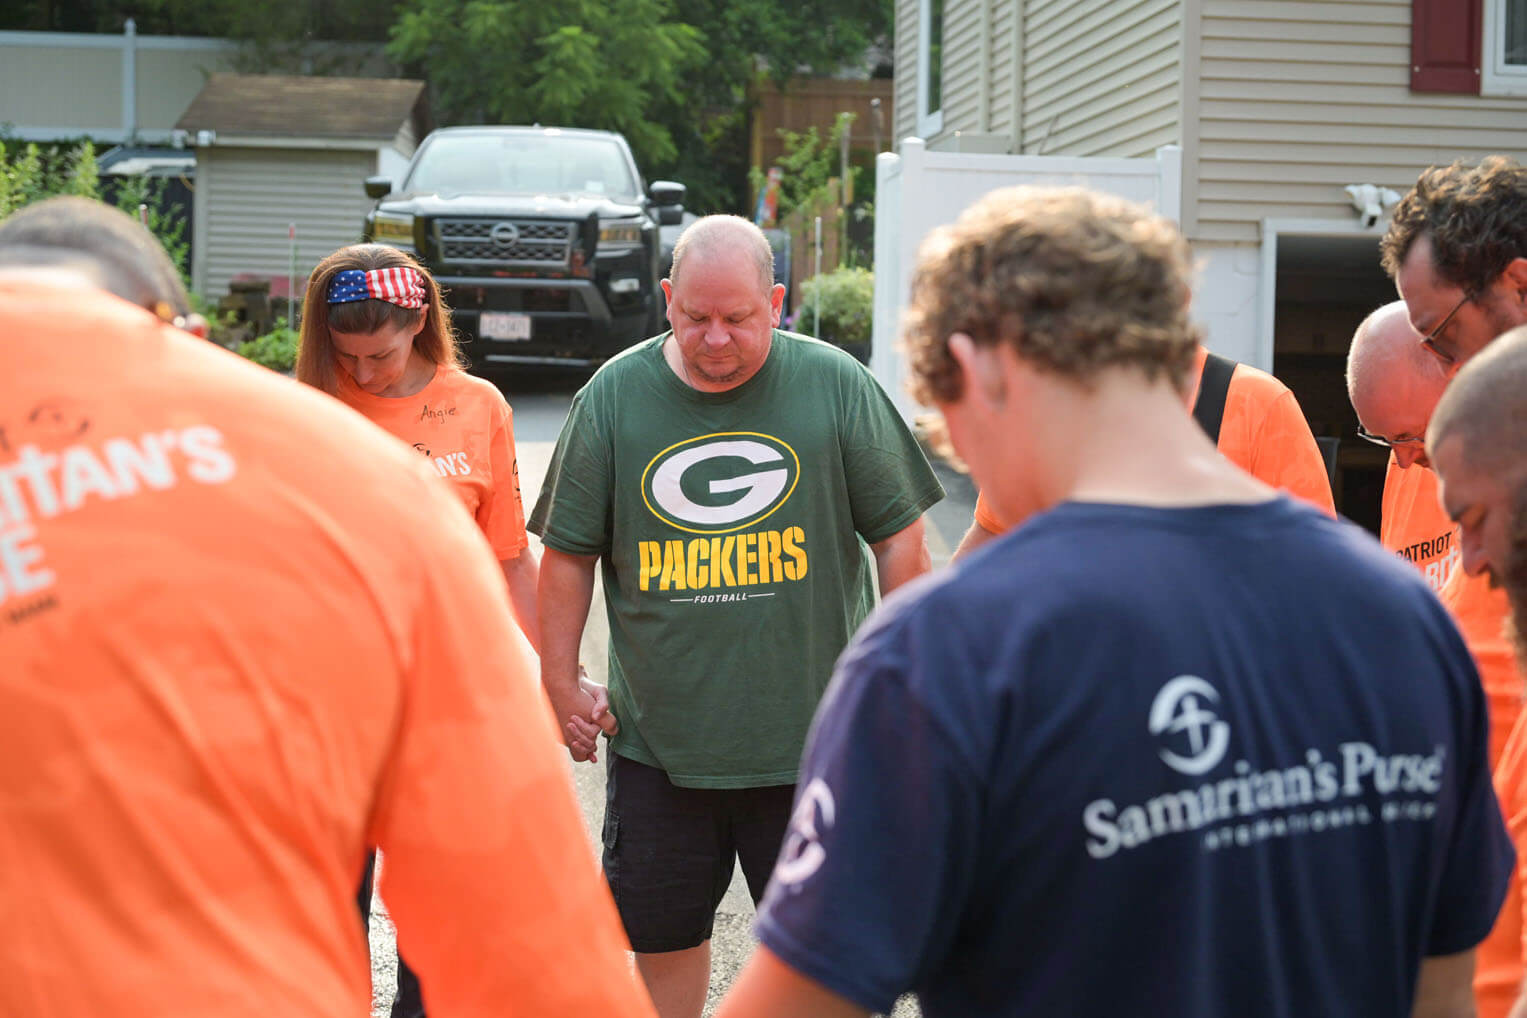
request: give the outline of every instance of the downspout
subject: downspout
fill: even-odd
[[[135,20],[130,17],[125,21],[122,60],[122,114],[123,144],[132,145],[136,138],[136,27]]]

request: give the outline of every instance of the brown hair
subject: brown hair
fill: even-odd
[[[1440,278],[1476,295],[1489,287],[1515,257],[1527,257],[1527,171],[1513,159],[1498,155],[1485,158],[1474,167],[1460,160],[1446,167],[1429,167],[1395,208],[1391,223],[1380,244],[1383,268],[1395,277],[1418,237],[1429,236],[1434,267]]]
[[[166,305],[173,315],[184,316],[190,313],[189,300],[177,269],[156,237],[130,216],[101,202],[83,197],[66,196],[47,199],[16,211],[0,223],[0,265],[29,266],[71,266],[92,276],[104,289],[136,305],[165,316],[159,305]]]
[[[1200,338],[1188,315],[1191,269],[1187,244],[1173,224],[1127,201],[1077,188],[1014,187],[995,191],[971,206],[954,225],[935,230],[922,245],[902,337],[909,356],[912,394],[923,403],[949,403],[960,398],[962,373],[947,348],[947,338],[958,331],[980,345],[1010,344],[1026,363],[1086,385],[1104,367],[1137,367],[1149,380],[1163,376],[1183,388]]]
[[[465,366],[439,286],[425,268],[407,252],[386,245],[364,244],[343,247],[320,262],[310,276],[305,295],[296,378],[333,395],[338,389],[331,330],[349,334],[369,334],[389,325],[402,328],[418,321],[419,314],[424,314],[424,326],[414,340],[414,348],[436,365],[457,368]],[[420,272],[426,292],[424,309],[405,308],[377,298],[331,305],[326,300],[332,278],[340,271],[409,267]]]

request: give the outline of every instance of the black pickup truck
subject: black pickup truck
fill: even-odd
[[[590,366],[663,329],[663,296],[659,287],[660,225],[678,223],[683,216],[684,185],[659,180],[646,187],[624,137],[610,132],[567,128],[488,126],[438,129],[418,147],[400,183],[384,177],[368,178],[364,190],[378,201],[366,218],[363,238],[414,252],[442,286],[469,359],[479,372],[516,364]]]

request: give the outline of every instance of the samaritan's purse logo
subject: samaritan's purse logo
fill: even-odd
[[[642,479],[642,495],[650,511],[668,524],[690,533],[724,533],[749,527],[769,516],[789,499],[800,477],[799,457],[788,444],[771,436],[752,432],[722,432],[689,439],[662,450],[645,468]]]
[[[1149,731],[1163,741],[1158,749],[1159,757],[1169,766],[1183,774],[1201,775],[1214,768],[1223,758],[1228,747],[1230,734],[1229,725],[1200,703],[1218,704],[1220,698],[1216,689],[1204,679],[1184,674],[1169,681],[1154,698],[1149,715]]]

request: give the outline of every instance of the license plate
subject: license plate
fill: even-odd
[[[515,341],[530,340],[532,327],[532,318],[528,313],[482,312],[479,321],[479,333],[484,338]]]

